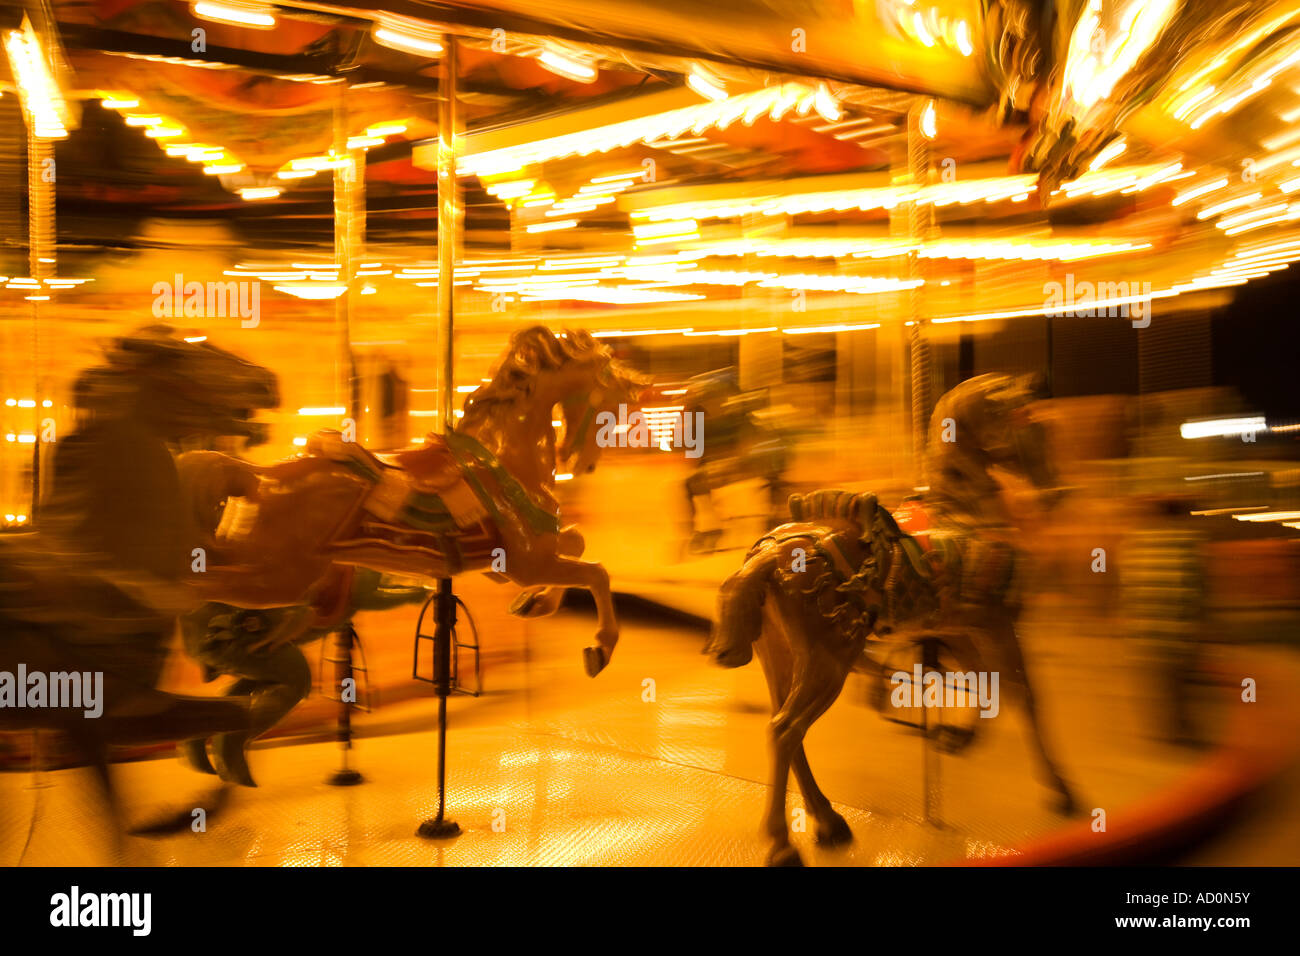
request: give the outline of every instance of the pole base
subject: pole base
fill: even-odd
[[[364,782],[364,777],[359,771],[352,769],[344,768],[336,771],[327,778],[325,782],[330,786],[354,786]]]
[[[459,824],[452,820],[440,819],[431,819],[421,823],[417,830],[417,836],[429,839],[447,839],[457,836],[462,832]]]

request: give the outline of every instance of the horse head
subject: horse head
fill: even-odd
[[[533,417],[537,423],[537,440],[554,459],[555,471],[579,474],[592,470],[599,454],[597,418],[603,411],[618,414],[619,406],[634,407],[649,383],[613,358],[611,350],[585,331],[569,331],[558,334],[541,325],[516,331],[509,348],[490,381],[469,397],[458,430],[496,436],[499,442],[506,433],[509,421]],[[558,438],[552,424],[554,407],[561,408],[562,436]]]
[[[953,501],[957,510],[979,509],[978,501],[992,492],[996,482],[990,471],[997,467],[1029,482],[1039,491],[1040,500],[1050,507],[1061,494],[1044,424],[1033,415],[1032,404],[1042,396],[1043,384],[1039,377],[989,373],[965,381],[941,397],[932,416],[927,452],[926,470],[932,499]]]
[[[277,381],[273,372],[204,341],[191,342],[177,336],[168,325],[149,325],[116,339],[106,353],[106,364],[86,371],[77,384],[77,405],[97,416],[128,417],[151,428],[164,440],[175,443],[188,439],[234,436],[245,437],[252,445],[266,440],[266,425],[251,420],[258,409],[275,407],[279,401]]]
[[[1045,423],[1034,415],[1032,405],[1045,396],[1045,382],[1040,374],[992,375],[984,394],[983,432],[980,439],[992,463],[1029,481],[1039,492],[1043,503],[1049,507],[1056,504],[1062,493]]]
[[[563,427],[563,438],[557,452],[557,469],[576,475],[593,471],[600,453],[598,424],[602,416],[612,416],[617,420],[624,420],[641,402],[650,385],[650,381],[613,358],[612,351],[584,330],[565,334],[577,350],[572,389],[561,402]]]

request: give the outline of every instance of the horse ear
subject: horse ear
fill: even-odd
[[[629,403],[639,406],[660,397],[657,390],[654,386],[652,377],[642,374],[633,369],[615,363],[614,372],[626,395]]]
[[[564,333],[572,351],[576,353],[585,353],[597,351],[599,346],[598,340],[586,329],[566,329]]]
[[[117,348],[126,351],[165,353],[176,350],[182,343],[175,335],[173,327],[163,324],[152,324],[140,327],[133,332],[117,339]]]
[[[107,355],[109,365],[138,367],[163,357],[174,356],[185,346],[174,334],[174,330],[169,326],[162,324],[144,325],[130,334],[116,338]]]
[[[513,375],[524,374],[537,368],[544,350],[552,343],[554,337],[544,326],[536,325],[518,331],[514,334],[507,361]]]
[[[1047,397],[1046,376],[1036,370],[1021,375],[1016,378],[1016,385],[1019,391],[1023,392],[1029,401],[1038,400]]]
[[[1023,399],[1023,386],[1020,377],[1006,373],[990,373],[987,378],[984,394],[987,399],[994,402],[1016,404],[1020,403]]]

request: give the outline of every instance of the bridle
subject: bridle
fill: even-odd
[[[587,434],[598,413],[597,401],[603,398],[613,380],[613,375],[611,366],[607,361],[599,373],[595,384],[584,392],[575,393],[562,401],[561,406],[565,409],[566,420],[571,420],[573,410],[585,402],[586,407],[582,414],[571,440],[566,442],[571,454],[585,444]]]

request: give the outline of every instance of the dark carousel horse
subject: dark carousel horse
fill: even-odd
[[[425,601],[428,589],[394,584],[390,577],[364,568],[336,564],[331,570],[311,605],[261,609],[242,608],[212,601],[181,617],[181,632],[186,652],[202,666],[205,682],[229,675],[238,679],[225,691],[227,696],[249,695],[252,699],[251,726],[246,730],[186,740],[179,747],[182,759],[192,768],[244,786],[256,786],[247,761],[247,747],[253,739],[272,728],[307,696],[312,686],[312,669],[300,647],[348,627],[357,611],[380,610]]]
[[[778,515],[789,492],[784,477],[788,468],[790,441],[781,431],[763,422],[758,415],[767,398],[760,393],[745,393],[740,390],[733,367],[694,377],[688,382],[683,415],[703,413],[708,435],[694,469],[685,482],[688,520],[686,546],[691,553],[711,553],[722,533],[721,529],[699,530],[697,499],[712,500],[713,491],[747,480],[760,479],[766,490],[771,515]]]
[[[985,375],[964,382],[939,400],[932,419],[927,463],[928,495],[908,507],[908,519],[901,523],[870,495],[826,490],[790,498],[792,521],[773,529],[750,550],[741,569],[722,584],[717,623],[706,651],[725,667],[740,667],[757,654],[767,677],[772,700],[773,780],[765,827],[772,840],[769,865],[801,865],[800,856],[790,843],[785,813],[788,778],[792,768],[817,827],[817,842],[833,846],[853,839],[847,823],[818,788],[802,746],[807,730],[835,702],[851,670],[877,671],[878,667],[864,652],[870,639],[909,633],[940,633],[966,672],[979,660],[970,635],[983,635],[1003,686],[1017,695],[1029,719],[1030,741],[1062,813],[1074,810],[1075,799],[1045,745],[1015,626],[1020,608],[1014,573],[1017,554],[993,469],[1004,469],[1028,480],[1052,501],[1057,493],[1042,425],[1030,419],[1027,406],[1035,396],[1030,383],[1002,375]]]
[[[51,490],[40,508],[36,528],[30,533],[0,536],[0,671],[71,675],[103,673],[102,715],[95,719],[74,708],[0,708],[0,729],[51,729],[66,734],[94,768],[115,824],[122,820],[110,778],[108,752],[111,745],[174,740],[244,729],[249,725],[247,700],[178,696],[156,690],[177,616],[201,601],[203,576],[192,571],[197,533],[190,522],[170,449],[198,436],[261,439],[261,428],[249,420],[254,411],[278,403],[274,374],[211,345],[182,341],[164,326],[150,326],[115,341],[104,365],[85,372],[76,389],[84,422],[53,449]]]

